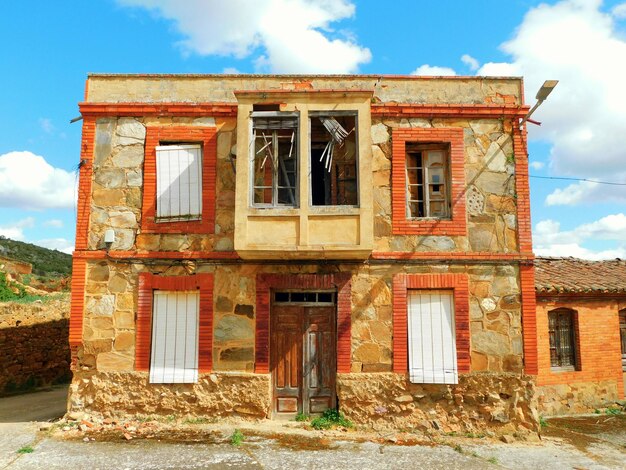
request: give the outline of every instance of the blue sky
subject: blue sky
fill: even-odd
[[[0,25],[0,100],[0,234],[66,251],[72,250],[74,235],[74,170],[78,161],[81,126],[68,121],[77,116],[87,72],[161,73],[284,72],[492,75],[524,75],[529,105],[544,79],[560,79],[559,86],[534,117],[544,123],[541,127],[530,126],[531,175],[577,177],[626,183],[626,89],[626,3],[622,1],[576,0],[540,2],[532,0],[431,1],[401,0],[386,3],[370,0],[229,0],[106,0],[26,1],[4,2]],[[535,248],[538,253],[596,258],[626,257],[626,186],[613,186],[571,181],[530,179]]]

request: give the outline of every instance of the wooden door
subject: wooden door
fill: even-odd
[[[316,306],[292,304],[272,305],[271,318],[270,352],[273,393],[273,412],[276,417],[284,416],[289,418],[299,412],[306,414],[317,414],[336,406],[335,386],[336,372],[336,361],[335,308],[330,306]]]

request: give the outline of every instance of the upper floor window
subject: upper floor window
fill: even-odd
[[[352,112],[338,113],[316,112],[310,112],[310,163],[311,205],[316,206],[347,205],[358,206],[358,184],[357,177],[358,159],[356,114]]]
[[[254,112],[253,117],[252,146],[253,156],[252,160],[253,168],[252,176],[253,184],[253,205],[260,206],[289,206],[296,207],[298,203],[298,117],[298,113],[262,112]]]
[[[200,220],[202,212],[202,149],[200,144],[181,145],[161,145],[156,147],[156,222],[168,222],[190,220]]]
[[[406,154],[406,184],[407,218],[421,218],[425,217],[442,218],[449,218],[450,212],[450,198],[449,157],[449,145],[443,144],[423,144],[407,143]]]
[[[575,311],[565,308],[560,308],[548,312],[550,352],[551,368],[559,368],[574,369],[576,366],[577,355],[576,344],[576,326]]]

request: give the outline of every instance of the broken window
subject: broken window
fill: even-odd
[[[556,368],[574,368],[576,365],[576,356],[575,311],[565,308],[559,308],[548,312],[550,353],[551,367]]]
[[[252,162],[253,166],[253,204],[257,206],[297,206],[298,158],[298,115],[293,113],[255,112],[253,116],[253,133],[251,142],[253,150]]]
[[[406,176],[407,186],[406,190],[407,218],[422,218],[426,217],[437,218],[449,218],[450,210],[449,145],[435,144],[416,144],[408,143],[406,154]]]
[[[356,113],[345,114],[335,113],[318,113],[310,112],[310,166],[311,200],[313,206],[347,205],[354,206],[358,205],[357,141],[356,118]]]

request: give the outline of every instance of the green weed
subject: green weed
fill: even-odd
[[[548,423],[543,416],[540,416],[539,421],[540,427],[543,428],[548,427]]]
[[[239,446],[244,442],[245,438],[244,434],[239,430],[237,429],[236,428],[230,438],[230,441],[233,446]]]
[[[351,428],[355,426],[350,420],[346,419],[342,413],[335,409],[328,409],[323,412],[322,416],[316,418],[311,421],[311,426],[315,429],[319,430],[324,429],[328,429],[332,428],[336,426],[341,426],[347,428]]]
[[[26,454],[34,452],[34,448],[32,446],[28,445],[26,446],[24,446],[17,451],[18,454]]]
[[[295,421],[300,422],[304,422],[309,420],[310,418],[308,415],[301,412],[298,412],[295,417]]]
[[[497,458],[494,456],[493,456],[489,458],[488,457],[487,461],[493,464],[497,464],[498,462]]]

